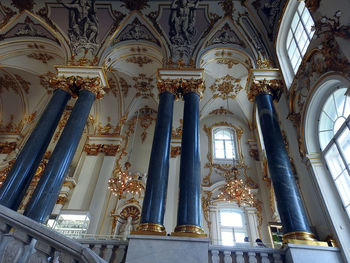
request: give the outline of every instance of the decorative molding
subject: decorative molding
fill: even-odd
[[[113,35],[117,30],[121,22],[126,16],[126,14],[124,14],[121,12],[116,10],[112,10],[112,13],[114,17],[114,23],[111,30],[110,29],[109,35]]]
[[[57,204],[59,204],[63,206],[68,200],[69,199],[65,196],[62,196],[60,195],[57,200],[56,203]]]
[[[12,152],[16,149],[17,145],[17,143],[15,142],[0,142],[0,154],[8,154]]]
[[[202,79],[182,79],[182,80],[180,84],[182,96],[187,95],[185,94],[190,93],[192,92],[196,93],[202,98],[205,87]]]
[[[108,115],[107,119],[108,123],[104,126],[101,125],[101,122],[99,122],[96,130],[96,135],[111,136],[120,136],[121,134],[121,130],[124,125],[126,122],[128,117],[128,113],[121,117],[121,118],[119,121],[119,122],[114,129],[110,122],[111,122],[111,119]]]
[[[157,86],[159,93],[160,94],[164,92],[169,92],[173,94],[177,97],[178,95],[178,91],[180,84],[178,79],[158,79],[157,84]]]
[[[263,59],[259,58],[256,63],[257,64],[257,68],[260,69],[273,69],[274,67],[273,68],[273,63],[272,61],[267,59]]]
[[[144,142],[147,137],[147,129],[152,125],[153,121],[156,121],[157,117],[157,111],[151,108],[146,105],[144,108],[139,109],[137,113],[136,113],[139,117],[138,116],[138,120],[140,120],[140,125],[143,130],[143,131],[141,134],[141,142],[144,143]]]
[[[2,185],[5,180],[7,175],[10,171],[15,161],[15,159],[14,159],[9,162],[8,162],[7,166],[4,167],[0,169],[0,186]]]
[[[14,120],[14,117],[11,113],[9,122],[7,124],[3,124],[1,120],[0,123],[0,133],[1,133],[20,134],[22,130],[24,125],[24,121],[22,119],[17,125]]]
[[[4,14],[4,17],[2,23],[0,25],[0,29],[6,25],[7,25],[7,24],[12,17],[16,14],[16,12],[0,3],[0,7]]]
[[[116,81],[112,78],[109,78],[108,80],[109,88],[107,88],[107,87],[103,89],[106,94],[112,93],[114,97],[118,98],[118,93],[119,93]]]
[[[214,83],[210,88],[213,93],[213,98],[220,98],[224,100],[228,99],[229,98],[233,99],[236,97],[240,90],[244,89],[243,88],[240,84],[241,79],[237,79],[227,74],[226,76],[219,78],[216,79]]]
[[[268,80],[264,79],[262,80],[257,80],[253,81],[249,90],[248,97],[249,101],[254,101],[256,96],[263,94],[270,94],[273,98],[274,100],[278,101],[282,93],[283,89],[283,83],[281,79],[274,79]]]
[[[147,77],[145,74],[141,73],[137,76],[139,77],[134,77],[132,78],[135,83],[134,83],[133,87],[137,90],[136,97],[140,97],[145,98],[154,97],[154,95],[152,92],[154,86],[152,85],[153,79],[152,77]]]
[[[94,156],[98,154],[99,153],[103,153],[107,156],[115,156],[120,149],[120,145],[106,144],[85,144],[84,149],[84,150],[87,154],[88,155],[92,155]]]
[[[233,18],[232,17],[232,16],[234,9],[234,5],[232,0],[224,0],[220,2],[219,1],[219,5],[223,6],[222,7],[223,12],[224,10],[224,16],[227,17]]]
[[[52,142],[55,143],[59,138],[68,120],[71,113],[71,110],[66,109],[63,113],[61,118],[57,126],[55,135],[53,137]]]
[[[54,59],[54,57],[46,53],[30,53],[32,54],[28,54],[27,57],[37,60],[41,61],[42,63],[47,64],[50,60]]]
[[[206,47],[217,44],[229,44],[238,45],[244,48],[246,47],[245,43],[241,41],[237,35],[234,30],[231,29],[228,23],[224,23],[226,24],[212,36],[211,39],[207,42]]]
[[[174,130],[173,128],[172,130],[172,134],[171,138],[173,139],[180,140],[182,139],[182,135],[183,123],[183,119],[181,119],[179,121],[180,123],[179,127],[178,127]]]
[[[216,115],[225,115],[229,114],[233,115],[233,112],[230,111],[221,106],[219,109],[216,109],[210,112],[209,114]]]
[[[181,146],[171,146],[171,151],[170,156],[171,158],[175,158],[181,154]]]
[[[9,91],[12,90],[17,94],[20,94],[18,85],[17,84],[14,78],[7,74],[3,74],[3,76],[0,76],[0,93],[1,93],[5,90]]]
[[[20,83],[21,87],[25,92],[26,93],[28,94],[29,92],[30,87],[31,83],[23,79],[20,75],[16,74],[14,74],[15,77],[18,82]]]
[[[47,5],[46,5],[40,9],[36,12],[36,14],[43,18],[48,25],[55,31],[57,32],[59,31],[55,24],[52,21],[48,16],[49,11]]]
[[[128,58],[127,57],[126,62],[136,64],[138,64],[139,67],[143,67],[144,64],[149,64],[153,62],[153,60],[146,56],[134,56],[130,58]]]
[[[76,76],[75,78],[74,76],[74,86],[76,86],[80,92],[80,90],[87,90],[95,94],[96,98],[99,99],[103,97],[105,93],[102,86],[101,79],[102,78],[96,77],[92,77],[94,78]]]
[[[130,88],[131,88],[131,84],[130,86],[125,79],[121,77],[120,76],[119,81],[121,88],[121,90],[123,94],[124,97],[126,97]]]

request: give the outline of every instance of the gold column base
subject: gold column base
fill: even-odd
[[[288,243],[293,244],[309,245],[316,246],[327,246],[328,248],[328,244],[327,242],[319,241],[315,238],[314,234],[306,232],[291,232],[283,235],[283,243],[286,244]]]
[[[204,232],[204,231],[201,227],[193,225],[180,225],[175,228],[174,232],[171,233],[171,236],[179,236],[186,237],[203,238],[207,238],[207,236]]]
[[[164,226],[158,224],[150,223],[144,223],[139,225],[136,231],[131,231],[131,234],[134,235],[153,235],[162,236],[166,236],[166,232]]]

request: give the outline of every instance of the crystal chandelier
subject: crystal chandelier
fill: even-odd
[[[115,173],[113,177],[109,179],[108,184],[109,184],[108,188],[112,193],[114,195],[119,199],[123,198],[129,193],[133,195],[134,196],[139,195],[139,197],[144,189],[144,187],[141,181],[136,178],[129,173],[129,169],[131,165],[128,161],[125,164],[125,170],[118,169]]]
[[[218,195],[218,199],[223,199],[223,200],[231,202],[232,201],[236,201],[239,207],[243,204],[250,205],[248,206],[253,206],[255,203],[254,199],[254,195],[251,192],[250,188],[247,187],[244,183],[242,179],[232,178],[227,178],[225,187],[221,189],[221,191]]]

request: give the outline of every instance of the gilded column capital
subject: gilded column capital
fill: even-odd
[[[95,94],[96,98],[99,99],[103,97],[105,93],[101,84],[101,79],[98,77],[91,77],[93,78],[87,77],[82,77],[79,76],[75,77],[75,84],[80,92],[82,90],[87,90]]]
[[[61,76],[57,76],[57,75],[55,76],[50,78],[49,81],[50,85],[54,88],[63,90],[70,94],[72,97],[76,97],[77,96],[75,92],[74,91],[73,86],[75,81],[75,77],[73,76],[67,77]]]
[[[248,98],[250,101],[254,101],[257,95],[268,94],[272,96],[274,100],[278,101],[279,100],[282,93],[283,83],[281,79],[272,79],[266,80],[268,79],[265,79],[261,80],[254,80],[251,84],[250,89],[248,93]]]
[[[188,93],[192,92],[196,93],[202,98],[205,87],[204,88],[203,80],[201,79],[195,79],[191,78],[193,79],[182,79],[180,83],[181,91],[181,92],[183,96]]]
[[[180,85],[179,80],[177,79],[173,79],[167,78],[169,79],[158,79],[157,83],[157,87],[159,92],[159,95],[164,92],[169,92],[173,94],[177,97],[178,95],[178,89]]]

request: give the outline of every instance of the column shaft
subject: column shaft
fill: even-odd
[[[52,137],[66,105],[71,96],[65,91],[60,89],[56,89],[49,103],[45,109],[36,126],[22,149],[6,179],[0,190],[0,204],[15,210],[17,210],[32,179],[45,152]]]
[[[163,225],[168,181],[170,144],[172,127],[173,107],[175,95],[167,91],[160,94],[160,98],[153,142],[149,165],[147,181],[145,195],[143,203],[142,212],[139,230],[160,232],[164,232],[164,227]]]
[[[200,182],[201,178],[200,167],[200,156],[199,133],[199,104],[200,96],[194,92],[190,92],[184,95],[184,99],[185,103],[184,107],[183,124],[183,129],[181,149],[180,177],[179,188],[180,188],[177,221],[177,227],[175,228],[175,232],[196,232],[201,233],[201,216],[200,193]]]
[[[271,95],[261,94],[256,97],[256,101],[258,109],[260,124],[263,136],[264,143],[266,150],[267,160],[271,178],[276,196],[276,200],[284,231],[284,234],[291,233],[311,233],[311,232],[304,208],[300,196],[291,167],[289,157],[285,147]]]
[[[79,97],[73,109],[70,117],[56,146],[49,160],[45,170],[29,202],[24,214],[25,215],[41,223],[46,223],[50,215],[58,197],[60,189],[63,183],[67,171],[70,165],[78,145],[92,105],[95,98],[95,94],[87,90],[83,90],[79,92]]]

